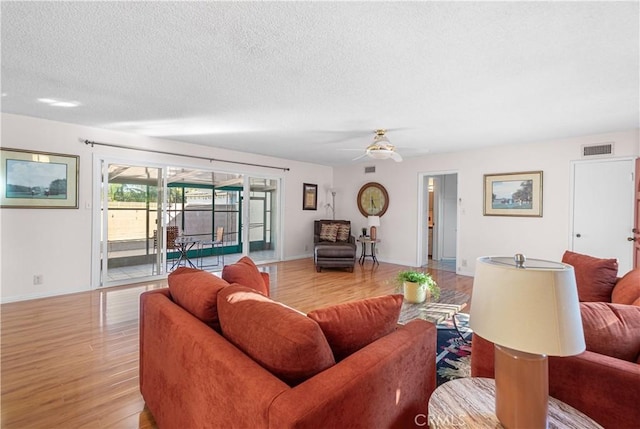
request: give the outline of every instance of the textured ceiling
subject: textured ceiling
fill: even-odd
[[[639,2],[193,2],[1,2],[2,111],[237,150],[330,165],[345,165],[361,154],[373,138],[374,128],[393,128],[387,136],[405,158],[422,154],[460,150],[479,146],[536,141],[639,127]],[[80,103],[78,107],[59,107],[37,101],[41,98]]]

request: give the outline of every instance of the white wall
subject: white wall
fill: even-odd
[[[0,300],[4,302],[90,290],[91,286],[91,257],[92,209],[87,207],[92,201],[93,155],[98,154],[125,159],[132,162],[141,161],[177,166],[194,167],[224,171],[283,177],[284,205],[282,209],[284,230],[283,245],[284,259],[293,259],[312,255],[313,243],[313,220],[330,216],[323,207],[331,198],[324,190],[331,188],[333,170],[329,167],[194,145],[185,143],[68,124],[9,114],[2,114],[2,147],[80,155],[79,209],[0,209]],[[96,146],[92,148],[79,142],[79,138],[95,141],[238,161],[286,167],[290,168],[289,172],[223,163],[209,163],[209,161]],[[319,186],[318,211],[302,211],[302,183],[315,183]],[[33,285],[33,274],[43,274],[44,282],[40,285]]]
[[[91,248],[92,210],[84,207],[92,202],[93,153],[128,159],[237,172],[238,166],[98,146],[91,148],[78,142],[78,138],[217,158],[287,167],[292,169],[287,173],[260,168],[243,167],[242,171],[255,174],[280,175],[284,178],[284,228],[283,247],[285,260],[311,256],[313,220],[332,217],[325,205],[332,200],[328,189],[336,187],[336,219],[350,219],[355,232],[368,224],[356,207],[356,197],[360,186],[369,181],[380,182],[388,189],[391,203],[378,228],[380,260],[411,266],[417,265],[418,175],[426,173],[457,172],[460,221],[458,233],[458,267],[465,259],[468,265],[459,269],[460,274],[473,275],[476,258],[483,255],[523,253],[530,257],[558,260],[568,246],[569,228],[570,161],[580,159],[580,145],[615,141],[615,157],[636,156],[640,154],[639,130],[635,130],[520,145],[510,145],[456,153],[434,154],[397,163],[390,161],[369,161],[335,168],[200,146],[167,140],[109,131],[2,113],[2,147],[80,155],[80,176],[79,209],[0,209],[0,301],[5,302],[89,290],[91,275]],[[543,218],[486,217],[482,215],[483,174],[514,171],[544,170]],[[319,192],[317,211],[302,211],[302,183],[317,183]],[[43,285],[33,285],[33,274],[43,274]],[[364,174],[364,165],[376,165],[376,174]]]
[[[378,234],[381,241],[379,247],[379,260],[411,266],[418,265],[417,257],[418,235],[418,174],[423,173],[449,171],[458,173],[458,191],[460,220],[458,234],[458,274],[473,275],[476,258],[485,255],[510,255],[523,252],[527,257],[559,260],[569,244],[570,178],[570,162],[581,159],[581,145],[615,141],[615,157],[637,157],[640,153],[639,129],[535,143],[499,146],[453,153],[433,154],[418,158],[406,159],[401,164],[390,161],[369,161],[333,169],[335,185],[342,188],[339,194],[342,217],[352,220],[355,227],[366,224],[366,219],[357,211],[356,198],[359,188],[366,182],[374,181],[385,185],[390,197],[390,207],[382,218]],[[543,170],[543,218],[532,218],[483,216],[483,175],[486,174]],[[364,174],[364,165],[376,165],[376,173]]]

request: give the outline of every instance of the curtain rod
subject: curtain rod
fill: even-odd
[[[79,141],[94,148],[94,145],[111,147],[146,152],[156,153],[160,154],[184,157],[198,159],[207,160],[210,162],[219,162],[237,164],[250,166],[261,167],[286,171],[290,171],[290,168],[286,167],[280,167],[246,162],[226,160],[193,155],[189,155],[165,151],[150,149],[145,149],[131,146],[116,144],[91,141],[80,138]]]

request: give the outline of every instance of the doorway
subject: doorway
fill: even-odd
[[[419,227],[418,228],[421,244],[418,248],[418,265],[420,266],[456,272],[458,216],[457,191],[457,172],[444,172],[442,173],[427,173],[421,174],[419,183],[420,201]]]

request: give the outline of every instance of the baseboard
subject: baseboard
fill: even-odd
[[[307,253],[309,254],[294,255],[285,257],[283,260],[284,261],[289,261],[303,259],[309,258],[313,258],[313,253]]]

